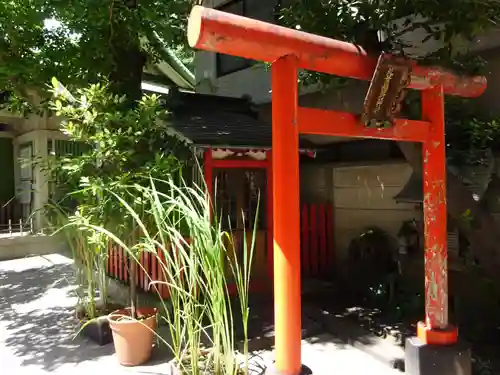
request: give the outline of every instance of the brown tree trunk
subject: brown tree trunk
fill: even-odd
[[[472,253],[486,274],[493,280],[500,282],[499,262],[500,242],[500,234],[492,216],[485,206],[479,201],[474,200],[472,194],[458,177],[448,170],[447,177],[447,208],[449,216],[453,218],[461,233],[469,242]],[[416,173],[422,174],[422,166],[421,145],[407,142],[398,142],[399,147],[403,153],[407,161]]]
[[[146,63],[146,56],[141,47],[139,34],[134,30],[140,20],[137,11],[137,0],[122,0],[123,4],[128,8],[125,12],[123,8],[117,7],[113,10],[114,17],[109,29],[110,48],[113,64],[109,77],[112,92],[120,96],[125,96],[124,109],[134,108],[142,95],[141,83],[142,83],[143,70]]]
[[[132,13],[137,11],[137,0],[122,0],[123,4],[128,8],[125,14],[120,14],[120,7],[114,8],[114,17],[110,26],[109,32],[111,53],[113,61],[113,68],[109,75],[110,85],[111,91],[116,95],[125,97],[123,104],[123,110],[129,110],[135,108],[142,95],[142,87],[141,87],[143,71],[146,63],[146,56],[141,47],[140,43],[139,34],[135,31],[139,17],[137,13],[133,16],[127,13]],[[136,285],[137,261],[133,258],[129,256],[129,287],[131,315],[134,320],[137,316],[137,289]],[[134,220],[131,220],[132,242],[131,246],[135,246]]]
[[[137,268],[137,264],[136,260],[129,256],[129,283],[130,287],[129,292],[131,315],[132,318],[135,319],[137,318],[137,295],[136,280]]]

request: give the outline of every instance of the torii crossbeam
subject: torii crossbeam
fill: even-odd
[[[478,97],[486,88],[486,77],[461,77],[440,68],[421,67],[412,62],[410,88],[422,90],[422,121],[396,120],[393,127],[381,129],[367,128],[361,122],[359,116],[344,112],[298,107],[297,69],[305,69],[362,80],[371,80],[377,61],[358,46],[195,5],[189,18],[188,39],[190,46],[194,48],[272,63],[272,124],[274,231],[275,354],[276,373],[287,375],[298,375],[301,370],[301,311],[299,178],[298,141],[300,133],[347,137],[372,138],[400,141],[422,142],[423,158],[425,245],[425,321],[418,324],[417,336],[423,344],[450,345],[457,342],[457,330],[448,322],[447,220],[444,101],[444,94],[466,97]]]

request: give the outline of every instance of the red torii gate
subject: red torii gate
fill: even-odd
[[[359,46],[195,5],[189,18],[188,39],[190,47],[272,63],[272,98],[273,210],[275,322],[275,363],[277,374],[298,375],[301,370],[300,214],[299,201],[299,159],[298,145],[299,133],[418,142],[423,143],[423,159],[425,243],[425,321],[418,324],[417,336],[424,344],[447,345],[457,343],[457,329],[448,323],[447,227],[444,94],[466,97],[480,96],[486,88],[486,77],[460,77],[439,68],[426,68],[413,64],[410,88],[422,90],[422,121],[396,120],[393,127],[381,129],[366,128],[357,116],[349,113],[309,108],[298,108],[297,69],[305,69],[363,80],[371,80],[377,63],[375,59],[367,55]]]

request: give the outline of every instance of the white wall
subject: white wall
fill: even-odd
[[[215,53],[200,51],[195,54],[195,73],[197,85],[196,92],[198,93],[240,98],[244,96],[250,96],[255,103],[259,104],[269,102],[271,98],[271,85],[270,72],[262,65],[238,71],[217,78],[216,69],[216,57]]]
[[[350,242],[368,227],[376,226],[395,237],[400,229],[403,221],[414,219],[421,220],[422,210],[415,210],[415,205],[406,203],[398,203],[392,198],[399,193],[406,184],[412,171],[407,163],[397,161],[393,162],[388,161],[384,163],[318,164],[309,164],[301,165],[300,176],[301,201],[309,203],[328,203],[333,204],[333,228],[335,247],[335,257],[340,261],[345,259]]]
[[[60,131],[54,130],[33,130],[14,139],[14,157],[16,162],[15,169],[16,193],[21,188],[20,181],[19,146],[28,142],[32,142],[34,161],[46,160],[48,156],[48,151],[47,144],[49,139],[67,139]],[[33,195],[32,208],[35,213],[34,220],[34,226],[37,231],[45,226],[44,217],[41,215],[43,207],[48,203],[49,191],[48,177],[39,163],[35,163],[33,170]]]
[[[212,52],[200,51],[196,51],[195,56],[195,64],[196,92],[204,94],[208,94],[240,98],[244,96],[248,96],[252,98],[253,102],[257,104],[268,103],[271,99],[271,81],[270,70],[260,63],[255,66],[219,77],[217,77],[216,54]],[[275,0],[260,0],[263,6],[269,7],[269,17],[264,20],[267,22],[273,22],[272,11],[276,2]],[[204,0],[204,6],[209,7],[215,7],[223,5],[229,0]],[[301,90],[305,93],[317,91],[318,85]]]

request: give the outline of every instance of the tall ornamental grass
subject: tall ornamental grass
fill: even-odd
[[[254,230],[250,244],[243,235],[243,254],[229,254],[228,249],[234,247],[231,233],[223,230],[203,189],[189,186],[181,180],[169,177],[165,180],[151,179],[148,188],[136,185],[128,187],[128,193],[138,198],[133,206],[126,197],[110,191],[111,195],[125,208],[132,220],[130,231],[139,234],[133,244],[129,243],[105,228],[88,224],[89,228],[102,234],[125,250],[129,257],[142,267],[138,261],[140,252],[149,252],[161,266],[164,281],[151,281],[151,288],[167,287],[170,295],[168,300],[162,300],[164,315],[171,336],[160,338],[172,350],[175,364],[182,374],[194,374],[232,375],[248,373],[248,320],[249,314],[248,295],[255,237]],[[243,324],[244,340],[243,345],[244,353],[237,353],[235,342],[235,325],[228,285],[230,279],[234,280]]]
[[[106,274],[106,266],[108,258],[107,243],[107,237],[101,232],[93,230],[88,226],[88,218],[82,216],[78,210],[71,216],[56,204],[49,204],[46,208],[47,217],[49,217],[50,232],[54,235],[64,235],[73,259],[77,286],[76,290],[79,311],[84,319],[91,320],[97,318],[106,312],[108,304],[108,284]]]

